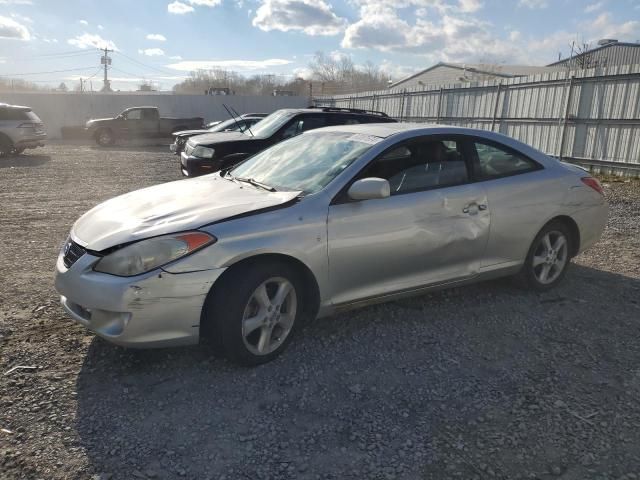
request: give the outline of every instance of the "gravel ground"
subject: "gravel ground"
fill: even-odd
[[[560,289],[543,295],[518,290],[506,279],[372,307],[312,322],[276,362],[246,370],[210,356],[205,347],[144,351],[124,350],[97,339],[65,317],[52,286],[55,258],[73,220],[96,203],[129,190],[179,178],[177,160],[161,147],[125,147],[102,150],[87,146],[52,145],[33,154],[0,161],[0,272],[0,479],[133,479],[137,478],[242,479],[489,479],[493,478],[640,479],[640,183],[606,182],[611,209],[610,221],[602,242],[578,258]],[[7,372],[14,366],[34,367]]]

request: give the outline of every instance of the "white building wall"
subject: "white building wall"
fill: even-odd
[[[61,138],[61,127],[84,125],[86,121],[92,118],[113,117],[127,108],[139,106],[157,106],[162,116],[195,117],[203,117],[205,122],[230,118],[222,103],[234,108],[239,113],[270,113],[281,108],[297,108],[309,106],[308,97],[237,96],[174,95],[158,94],[110,94],[34,92],[24,93],[0,92],[0,103],[30,106],[43,121],[50,138]]]

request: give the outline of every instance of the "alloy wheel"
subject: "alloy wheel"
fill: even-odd
[[[242,336],[246,348],[255,355],[269,355],[281,346],[292,330],[297,312],[297,296],[293,284],[287,279],[280,277],[273,277],[265,281],[256,288],[250,297],[245,307],[242,322]]]
[[[568,242],[566,237],[561,231],[549,231],[541,238],[539,243],[535,250],[532,261],[533,272],[537,281],[544,285],[552,284],[562,273],[568,261]]]

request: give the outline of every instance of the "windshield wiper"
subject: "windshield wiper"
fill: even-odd
[[[248,183],[254,186],[261,188],[270,192],[276,192],[277,190],[273,187],[261,182],[256,180],[252,178],[248,178],[242,177],[231,176],[233,180],[234,179],[241,182]]]

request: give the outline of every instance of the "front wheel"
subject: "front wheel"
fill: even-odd
[[[567,227],[559,222],[552,222],[546,226],[539,232],[531,246],[521,274],[522,278],[527,285],[537,291],[545,291],[553,288],[560,283],[565,275],[570,262],[570,249],[571,235]]]
[[[206,302],[204,316],[204,332],[225,356],[236,363],[246,366],[253,366],[271,361],[285,350],[294,332],[301,322],[303,297],[302,280],[296,270],[288,265],[276,261],[237,267],[222,279],[222,283]]]
[[[115,138],[112,131],[109,129],[101,129],[96,132],[95,138],[98,145],[103,146],[109,146],[114,144]]]

